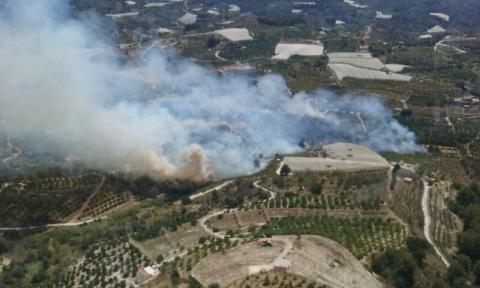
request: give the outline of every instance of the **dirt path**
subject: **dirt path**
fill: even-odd
[[[103,175],[102,174],[102,179],[101,181],[92,193],[83,204],[81,208],[70,217],[67,223],[70,222],[77,220],[82,214],[92,199],[98,194],[106,179],[107,178]]]
[[[423,179],[424,191],[422,197],[422,210],[424,217],[424,234],[426,239],[433,247],[436,253],[441,259],[444,264],[448,267],[450,263],[442,252],[436,245],[433,240],[431,229],[431,225],[432,221],[430,213],[430,191],[431,187],[429,185],[427,180]]]
[[[455,132],[455,128],[454,124],[453,124],[448,116],[445,116],[445,119],[448,125],[452,130],[452,132]]]
[[[7,136],[7,146],[17,152],[12,153],[9,157],[3,159],[2,161],[5,163],[18,157],[23,154],[23,152],[20,147],[14,146],[11,142],[11,138]]]
[[[193,200],[200,197],[210,193],[216,190],[217,190],[221,189],[234,182],[234,180],[228,180],[230,181],[226,181],[212,188],[205,191],[194,194],[190,196],[189,195],[190,200]]]
[[[220,52],[222,51],[218,50],[217,50],[214,55],[215,55],[215,56],[218,60],[227,61],[228,61],[227,59],[220,56]]]
[[[402,99],[400,100],[403,106],[403,109],[407,110],[408,109],[409,109],[408,103],[407,103],[410,98],[410,97],[405,98],[407,99]]]
[[[214,237],[221,239],[223,239],[226,237],[222,234],[217,232],[214,232],[206,223],[207,221],[213,217],[224,214],[224,212],[222,209],[221,211],[217,211],[209,214],[203,217],[199,220],[199,223],[203,230],[207,233]]]
[[[356,112],[356,116],[362,126],[363,129],[366,134],[368,131],[367,127],[362,117],[361,118],[361,114],[360,112]]]
[[[253,183],[255,187],[269,193],[270,195],[269,200],[274,199],[276,196],[276,192],[273,191],[269,189],[258,184],[261,181],[259,180]]]
[[[106,216],[101,216],[103,217],[98,217],[89,219],[87,220],[76,222],[57,223],[51,224],[42,225],[34,226],[13,227],[0,227],[0,231],[4,231],[23,230],[28,230],[42,228],[63,227],[72,227],[90,223],[107,218]]]

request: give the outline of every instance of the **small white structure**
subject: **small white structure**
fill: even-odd
[[[163,7],[170,4],[171,3],[154,2],[156,3],[148,3],[144,5],[144,8],[154,8]]]
[[[390,19],[392,18],[392,14],[387,14],[380,11],[376,11],[376,19]]]
[[[293,2],[293,5],[302,6],[312,6],[316,5],[316,2],[304,2],[296,1],[298,2]]]
[[[211,15],[216,16],[220,15],[220,11],[219,13],[218,9],[214,8],[207,10],[207,13]]]
[[[443,13],[433,12],[428,15],[433,16],[441,19],[447,22],[449,22],[450,17],[449,16],[449,15]]]
[[[438,25],[437,25],[433,27],[426,31],[431,34],[434,33],[443,33],[447,31],[442,27]]]
[[[340,20],[336,20],[335,23],[335,25],[340,26],[345,24],[345,22]]]
[[[188,13],[188,12],[178,19],[179,22],[186,25],[190,24],[194,24],[197,20],[197,16],[196,14]]]
[[[225,28],[227,29],[216,30],[215,33],[220,35],[228,40],[233,42],[246,41],[253,40],[253,38],[249,33],[248,29],[244,28]]]
[[[134,1],[128,0],[130,1],[125,1],[126,4],[132,6],[130,5],[134,5],[137,3]]]
[[[176,32],[170,29],[161,27],[162,28],[158,28],[157,31],[157,33],[162,34],[172,34]]]
[[[368,5],[362,5],[357,3],[356,1],[352,0],[344,0],[344,4],[345,3],[353,7],[363,9],[368,7]]]
[[[153,279],[159,275],[159,270],[150,266],[146,266],[148,267],[142,267],[138,269],[137,274],[134,280],[135,284],[140,285],[145,283]]]
[[[292,8],[291,13],[295,14],[299,14],[303,12],[303,10],[301,9],[293,9]]]
[[[237,5],[231,4],[233,5],[229,5],[229,7],[228,11],[231,12],[240,12],[241,10],[239,6]]]
[[[110,17],[114,20],[118,20],[122,18],[133,17],[137,17],[139,14],[139,12],[128,12],[126,13],[110,14],[110,13],[105,15],[105,16]]]
[[[421,35],[420,34],[419,39],[428,39],[432,38],[432,35],[430,34],[423,34],[425,35]]]
[[[274,60],[288,60],[291,56],[295,55],[306,56],[319,56],[323,55],[324,50],[324,46],[320,43],[316,44],[305,44],[283,43],[278,43],[275,50],[276,55],[271,58]]]

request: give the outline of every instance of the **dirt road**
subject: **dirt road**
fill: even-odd
[[[14,159],[22,155],[23,151],[19,147],[15,146],[11,143],[11,138],[9,137],[7,137],[7,146],[14,151],[16,151],[17,152],[13,152],[9,157],[3,159],[2,161],[5,163]]]
[[[444,264],[448,267],[450,263],[440,249],[436,245],[433,240],[431,229],[431,225],[432,221],[430,213],[430,190],[431,188],[427,180],[423,179],[424,191],[422,197],[422,210],[424,217],[424,234],[426,239],[433,247],[436,253],[441,259]]]
[[[261,181],[259,180],[253,183],[255,187],[269,193],[270,195],[269,200],[274,199],[276,196],[276,192],[274,192],[274,191],[262,186],[258,184]]]
[[[230,181],[226,181],[212,188],[205,191],[194,194],[190,196],[189,195],[190,200],[195,200],[195,199],[210,193],[216,190],[219,190],[234,182],[234,180],[228,180]]]
[[[0,227],[0,231],[28,230],[42,228],[64,227],[72,227],[90,223],[107,218],[106,216],[101,216],[103,217],[98,217],[82,221],[76,222],[56,223],[43,225],[33,226],[13,227]]]

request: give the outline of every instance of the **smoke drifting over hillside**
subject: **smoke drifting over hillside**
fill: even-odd
[[[57,1],[47,0],[25,1],[14,0],[7,3],[0,21],[0,126],[8,135],[38,145],[38,149],[52,152],[50,147],[79,156],[89,167],[148,173],[157,177],[176,177],[200,180],[212,176],[216,178],[249,173],[258,169],[256,159],[278,153],[288,153],[302,150],[298,143],[304,141],[315,144],[337,141],[351,141],[363,144],[377,150],[405,152],[417,149],[414,135],[394,120],[390,112],[374,97],[337,96],[329,92],[320,90],[312,94],[299,93],[292,98],[286,90],[284,80],[277,76],[259,77],[257,85],[252,85],[251,79],[239,76],[219,76],[206,69],[162,51],[146,53],[144,67],[121,67],[117,62],[115,52],[102,49],[101,57],[93,57],[98,50],[92,48],[101,46],[102,40],[93,38],[86,24],[66,18],[68,9]],[[149,71],[148,79],[155,84],[147,89],[144,81],[136,81],[147,77],[140,71]]]

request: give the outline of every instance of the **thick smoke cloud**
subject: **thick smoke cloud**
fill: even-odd
[[[116,52],[105,48],[103,39],[95,39],[85,23],[67,18],[68,8],[53,0],[9,1],[4,10],[0,22],[0,126],[8,135],[37,145],[39,149],[51,152],[51,146],[63,153],[72,153],[92,168],[99,168],[148,173],[156,177],[175,177],[201,180],[212,176],[217,178],[249,173],[258,169],[258,159],[280,153],[301,151],[300,143],[321,144],[336,141],[351,141],[363,144],[377,150],[402,152],[417,150],[414,134],[395,121],[390,112],[376,98],[346,95],[340,97],[322,89],[312,94],[300,93],[291,98],[281,77],[269,75],[259,78],[256,85],[252,85],[252,79],[240,76],[220,76],[207,69],[177,57],[166,51],[146,51],[140,64],[129,67],[120,66]]]

